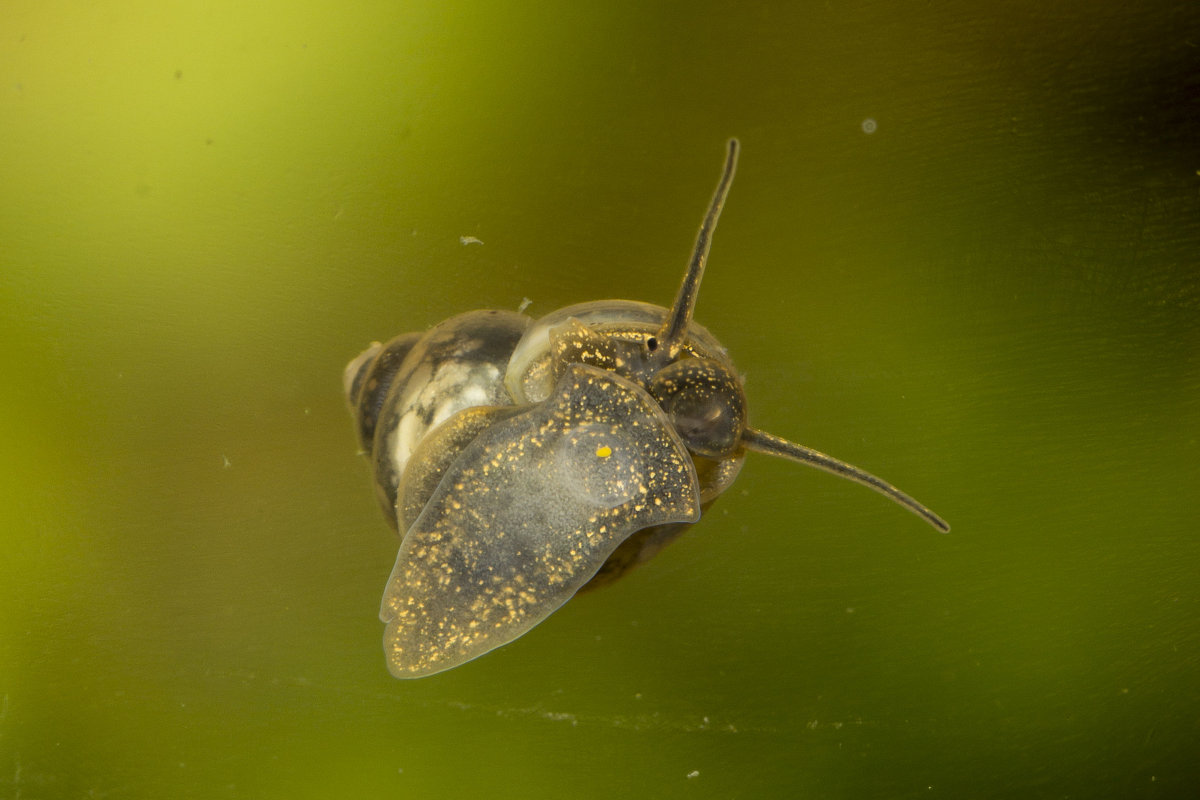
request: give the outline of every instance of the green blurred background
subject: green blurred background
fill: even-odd
[[[0,421],[0,797],[647,797],[1191,797],[1200,779],[1200,7],[1187,3],[630,3],[72,3],[17,1],[0,6]],[[862,488],[781,461],[751,457],[738,483],[688,536],[616,586],[578,599],[517,643],[441,676],[401,683],[385,672],[376,608],[398,544],[380,517],[340,394],[342,366],[366,344],[473,308],[530,305],[529,314],[609,296],[669,303],[732,134],[745,149],[696,312],[745,370],[755,424],[850,460],[897,483],[952,521],[946,537]]]

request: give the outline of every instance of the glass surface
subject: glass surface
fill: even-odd
[[[1180,797],[1196,789],[1200,726],[1200,449],[1200,116],[1196,102],[1200,7],[1186,3],[295,3],[91,4],[18,1],[0,7],[0,393],[0,796],[29,798],[626,797]],[[520,641],[443,675],[402,683],[386,673],[376,609],[398,545],[379,513],[340,393],[343,366],[366,345],[474,308],[527,308],[532,315],[607,297],[670,303],[732,134],[744,148],[695,313],[745,371],[752,423],[875,471],[945,516],[954,528],[945,537],[863,487],[753,453],[735,485],[689,534],[617,584],[575,599]]]

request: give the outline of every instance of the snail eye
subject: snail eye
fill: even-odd
[[[725,365],[711,359],[684,359],[661,369],[651,380],[647,389],[667,415],[676,431],[692,453],[714,459],[727,458],[738,450],[746,423],[745,398],[740,379]]]

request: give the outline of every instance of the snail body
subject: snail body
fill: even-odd
[[[704,220],[680,290],[671,309],[624,299],[568,305],[537,320],[516,312],[485,310],[462,313],[422,333],[409,333],[370,347],[347,365],[343,382],[361,447],[372,465],[376,493],[387,520],[403,537],[381,606],[387,666],[396,677],[421,677],[457,666],[521,636],[585,587],[607,584],[657,553],[703,513],[736,479],[747,451],[763,452],[814,466],[868,485],[946,532],[946,522],[888,483],[837,459],[748,426],[744,385],[726,350],[713,335],[691,318],[715,226],[735,171],[739,143],[731,139],[722,177]]]

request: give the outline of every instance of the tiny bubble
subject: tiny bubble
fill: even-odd
[[[877,121],[873,118],[867,118],[862,121],[861,126],[862,131],[866,134],[873,134],[877,129]]]

